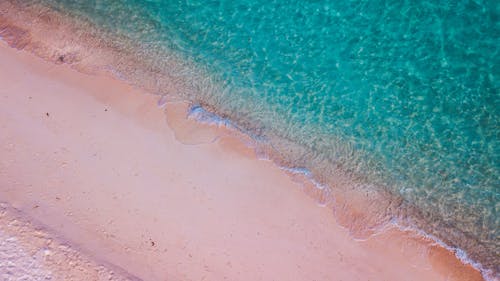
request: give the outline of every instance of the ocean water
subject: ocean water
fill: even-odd
[[[287,159],[292,168],[310,170],[324,182],[338,170],[357,181],[384,190],[404,201],[397,213],[452,246],[464,249],[469,256],[493,271],[500,271],[500,2],[492,0],[422,1],[330,1],[236,0],[232,1],[108,0],[81,1],[73,0],[30,0],[25,4],[42,3],[60,11],[91,22],[107,32],[120,35],[139,44],[143,50],[137,56],[155,55],[147,59],[159,62],[163,60],[162,52],[175,54],[204,70],[214,88],[199,87],[199,92],[188,95],[194,102],[205,105],[267,143]]]

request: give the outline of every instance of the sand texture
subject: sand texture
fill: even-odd
[[[9,219],[0,219],[0,244],[3,250],[22,247],[8,244],[17,239],[26,245],[35,245],[52,238],[69,248],[60,253],[83,261],[85,276],[73,275],[70,280],[99,280],[116,271],[115,279],[136,277],[145,280],[482,280],[480,273],[470,266],[462,264],[452,253],[413,233],[390,228],[363,241],[353,239],[336,221],[331,209],[323,207],[311,195],[315,191],[300,179],[291,176],[269,161],[258,159],[244,137],[226,128],[199,124],[186,117],[187,104],[183,103],[168,103],[163,107],[158,107],[158,96],[149,95],[111,77],[82,74],[64,64],[56,65],[2,43],[0,50],[0,195],[4,208],[11,208],[26,218],[28,228],[32,219],[43,230],[44,238],[27,235],[23,229],[9,227]],[[75,265],[69,263],[30,262],[34,259],[43,259],[45,246],[32,247],[21,253],[14,253],[16,266],[33,280],[51,271],[70,272]],[[68,280],[63,273],[51,275],[54,280]],[[0,254],[2,265],[11,258]],[[127,275],[116,270],[124,269]]]

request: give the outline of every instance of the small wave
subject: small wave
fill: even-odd
[[[199,104],[192,104],[188,110],[187,114],[187,118],[192,119],[202,124],[213,125],[220,127],[225,127],[236,131],[248,137],[256,143],[246,145],[257,147],[255,146],[258,144],[263,144],[267,143],[267,139],[264,137],[244,128],[229,118],[224,117],[217,113],[213,111],[207,109],[203,106]]]
[[[374,229],[373,236],[393,227],[405,232],[409,231],[429,240],[451,252],[464,264],[470,265],[474,268],[478,270],[486,281],[499,281],[499,277],[490,269],[485,268],[482,264],[471,259],[464,250],[449,245],[437,237],[413,226],[403,224],[397,217],[392,217],[389,222],[380,225]],[[257,143],[247,145],[257,148],[259,139],[247,131],[243,130],[232,121],[204,108],[203,106],[196,104],[190,107],[186,117],[193,119],[199,123],[232,129],[245,134]],[[327,185],[323,184],[316,180],[312,171],[304,167],[297,167],[282,165],[275,163],[280,169],[293,175],[301,175],[318,190],[322,191],[328,189]],[[256,150],[256,154],[260,160],[272,161],[273,157],[268,153]],[[363,239],[354,237],[352,238],[358,241],[365,241],[369,237]],[[339,226],[348,230],[350,229],[342,225]],[[324,208],[325,204],[318,204]]]
[[[228,118],[225,118],[213,112],[206,109],[202,106],[198,104],[195,104],[190,107],[188,111],[187,116],[189,119],[193,119],[202,124],[213,125],[220,127],[224,127],[235,130],[244,134],[248,136],[253,140],[257,142],[262,141],[262,138],[245,130],[242,129],[233,122]],[[304,176],[308,180],[319,190],[325,190],[327,186],[317,181],[314,177],[313,173],[308,169],[304,167],[292,167],[281,165],[276,165],[281,169],[292,174],[299,174]],[[270,160],[273,158],[265,152],[256,151],[257,155],[260,160]]]
[[[187,116],[189,119],[193,119],[202,124],[214,125],[218,127],[236,128],[229,119],[220,116],[203,108],[201,105],[194,105],[189,108]]]
[[[428,233],[411,225],[405,224],[396,218],[394,218],[387,224],[386,228],[393,227],[405,232],[411,232],[415,233],[419,236],[423,237],[432,241],[436,244],[442,247],[451,252],[464,264],[470,265],[474,268],[478,270],[486,281],[500,281],[500,276],[494,273],[493,270],[485,268],[482,264],[469,258],[469,257],[465,251],[457,247],[450,246],[436,236]]]
[[[319,190],[324,190],[328,187],[326,185],[322,184],[316,180],[315,180],[311,171],[306,168],[300,167],[293,167],[279,166],[279,168],[290,173],[295,174],[299,174],[304,176]]]

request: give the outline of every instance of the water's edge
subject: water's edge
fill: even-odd
[[[321,204],[333,209],[339,222],[350,230],[355,237],[366,237],[379,231],[388,225],[394,225],[402,229],[412,229],[424,236],[430,238],[452,252],[463,262],[478,268],[487,280],[495,280],[498,276],[495,260],[483,262],[480,256],[469,258],[466,253],[473,252],[481,246],[472,242],[465,244],[469,247],[463,250],[445,236],[441,237],[428,234],[433,230],[425,227],[424,215],[401,198],[386,191],[381,187],[376,185],[368,186],[360,181],[355,181],[348,172],[342,171],[342,167],[335,168],[335,181],[330,180],[333,171],[320,169],[313,171],[296,162],[294,155],[300,155],[302,151],[289,151],[289,155],[282,151],[281,146],[271,142],[268,138],[262,138],[254,125],[233,122],[230,115],[222,113],[195,93],[202,87],[212,87],[209,91],[203,89],[209,96],[212,91],[219,91],[209,77],[203,84],[193,81],[207,76],[204,69],[197,69],[192,64],[173,54],[162,64],[140,57],[140,46],[132,44],[125,38],[114,38],[108,34],[101,34],[91,23],[74,20],[74,22],[54,11],[47,9],[34,15],[30,11],[31,7],[16,15],[17,19],[29,23],[24,26],[15,21],[8,13],[17,7],[7,2],[3,8],[0,4],[0,38],[15,48],[27,50],[51,62],[71,64],[77,70],[87,73],[95,73],[106,72],[111,73],[117,78],[156,94],[173,99],[186,100],[193,104],[189,114],[200,121],[222,125],[249,135],[254,141],[254,146],[257,154],[270,159],[288,172],[302,174],[321,190]],[[48,25],[57,27],[47,39],[39,37]],[[75,38],[74,34],[78,34],[82,38]],[[173,67],[165,69],[165,64]]]

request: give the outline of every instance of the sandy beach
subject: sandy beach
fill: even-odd
[[[57,65],[43,60],[27,52],[12,49],[2,42],[0,48],[0,198],[4,210],[0,225],[1,247],[24,247],[26,251],[11,256],[32,256],[47,247],[47,242],[40,243],[37,237],[24,234],[29,228],[43,231],[45,238],[65,246],[85,261],[84,278],[76,276],[74,280],[120,280],[130,278],[145,280],[482,280],[481,274],[469,265],[465,265],[446,249],[412,232],[389,228],[364,240],[353,239],[336,221],[331,209],[320,206],[310,193],[310,188],[269,161],[258,159],[241,135],[226,128],[200,124],[186,117],[187,104],[170,103],[158,107],[158,96],[150,95],[106,75],[93,76],[81,73],[64,64]],[[42,255],[36,262],[56,280],[65,280],[63,272],[74,271],[74,263],[52,262]],[[2,258],[0,272],[5,280],[15,280],[4,265],[7,258]],[[22,241],[13,246],[7,243],[10,238]],[[22,227],[13,226],[11,221],[24,221]],[[60,261],[70,252],[58,252]],[[26,276],[36,273],[34,269],[25,271]]]

